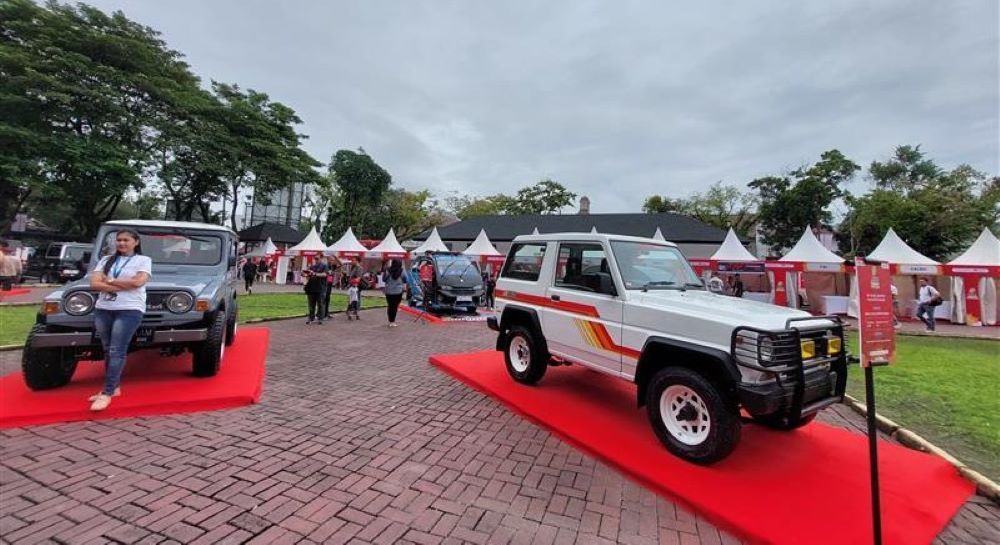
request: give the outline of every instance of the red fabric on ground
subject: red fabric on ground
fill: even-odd
[[[399,310],[413,316],[419,316],[424,320],[431,324],[437,325],[453,323],[485,322],[488,317],[495,315],[490,311],[479,311],[475,314],[461,314],[449,315],[451,314],[437,315],[426,312],[422,312],[422,309],[418,307],[413,307],[403,304],[399,306]]]
[[[635,387],[625,381],[578,366],[550,368],[538,386],[524,386],[513,381],[506,372],[501,352],[485,352],[432,356],[430,362],[468,384],[500,400],[582,449],[604,460],[654,490],[694,510],[716,524],[755,542],[796,544],[860,544],[872,542],[867,440],[866,436],[815,422],[794,432],[777,432],[752,424],[744,425],[741,443],[730,457],[710,467],[695,466],[670,455],[655,437],[644,410],[636,407]],[[960,477],[954,467],[939,458],[881,441],[879,447],[884,543],[904,545],[930,543],[973,492],[974,486]]]
[[[31,293],[31,288],[15,288],[8,291],[0,291],[0,298],[6,297],[23,295]]]
[[[417,316],[429,323],[437,325],[444,323],[444,321],[439,317],[427,312],[424,312],[420,309],[411,307],[401,303],[399,310],[410,315]]]
[[[122,395],[113,399],[109,408],[100,412],[90,412],[88,397],[101,390],[104,380],[104,363],[80,362],[70,385],[55,389],[33,392],[26,387],[19,371],[0,378],[0,428],[5,428],[65,422],[203,411],[235,407],[257,402],[260,397],[270,330],[263,328],[241,328],[233,345],[227,348],[219,373],[213,378],[199,378],[191,375],[191,354],[167,358],[162,357],[154,350],[140,351],[129,354],[122,382]]]

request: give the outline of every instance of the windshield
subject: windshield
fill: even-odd
[[[612,241],[611,246],[626,289],[644,289],[656,287],[702,288],[703,284],[680,252],[674,247],[638,242]]]
[[[72,246],[67,247],[64,259],[72,261],[79,261],[84,260],[86,254],[88,254],[90,250],[88,247]]]
[[[216,265],[223,259],[223,241],[221,237],[208,234],[203,235],[185,234],[146,230],[139,230],[141,245],[141,253],[151,258],[154,264],[190,265]],[[100,255],[105,256],[114,253],[117,231],[109,231],[104,236],[101,247]]]
[[[458,277],[467,276],[471,274],[478,276],[479,272],[478,267],[475,262],[463,255],[438,255],[433,258],[436,265],[439,278],[450,277]]]

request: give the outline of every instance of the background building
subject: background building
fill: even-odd
[[[258,199],[256,194],[250,204],[251,211],[248,226],[254,226],[265,222],[287,226],[297,230],[302,219],[305,185],[301,183],[294,183],[288,188],[277,191],[269,195],[267,199]]]

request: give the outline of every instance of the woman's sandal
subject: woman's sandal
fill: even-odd
[[[97,398],[104,395],[102,390],[96,394],[89,397],[87,401],[93,402],[97,400]],[[116,397],[121,395],[121,389],[119,386],[110,397]]]

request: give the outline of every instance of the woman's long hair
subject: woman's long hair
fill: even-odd
[[[117,240],[117,236],[123,233],[127,234],[137,242],[134,252],[135,255],[141,255],[141,239],[139,233],[135,230],[124,228],[126,229],[119,229],[114,236]],[[120,255],[116,248],[114,255],[110,255],[105,262],[103,268],[103,272],[106,276],[109,274],[113,265]]]
[[[399,280],[402,274],[403,270],[402,263],[400,260],[395,259],[391,261],[389,268],[389,274],[393,280]]]

